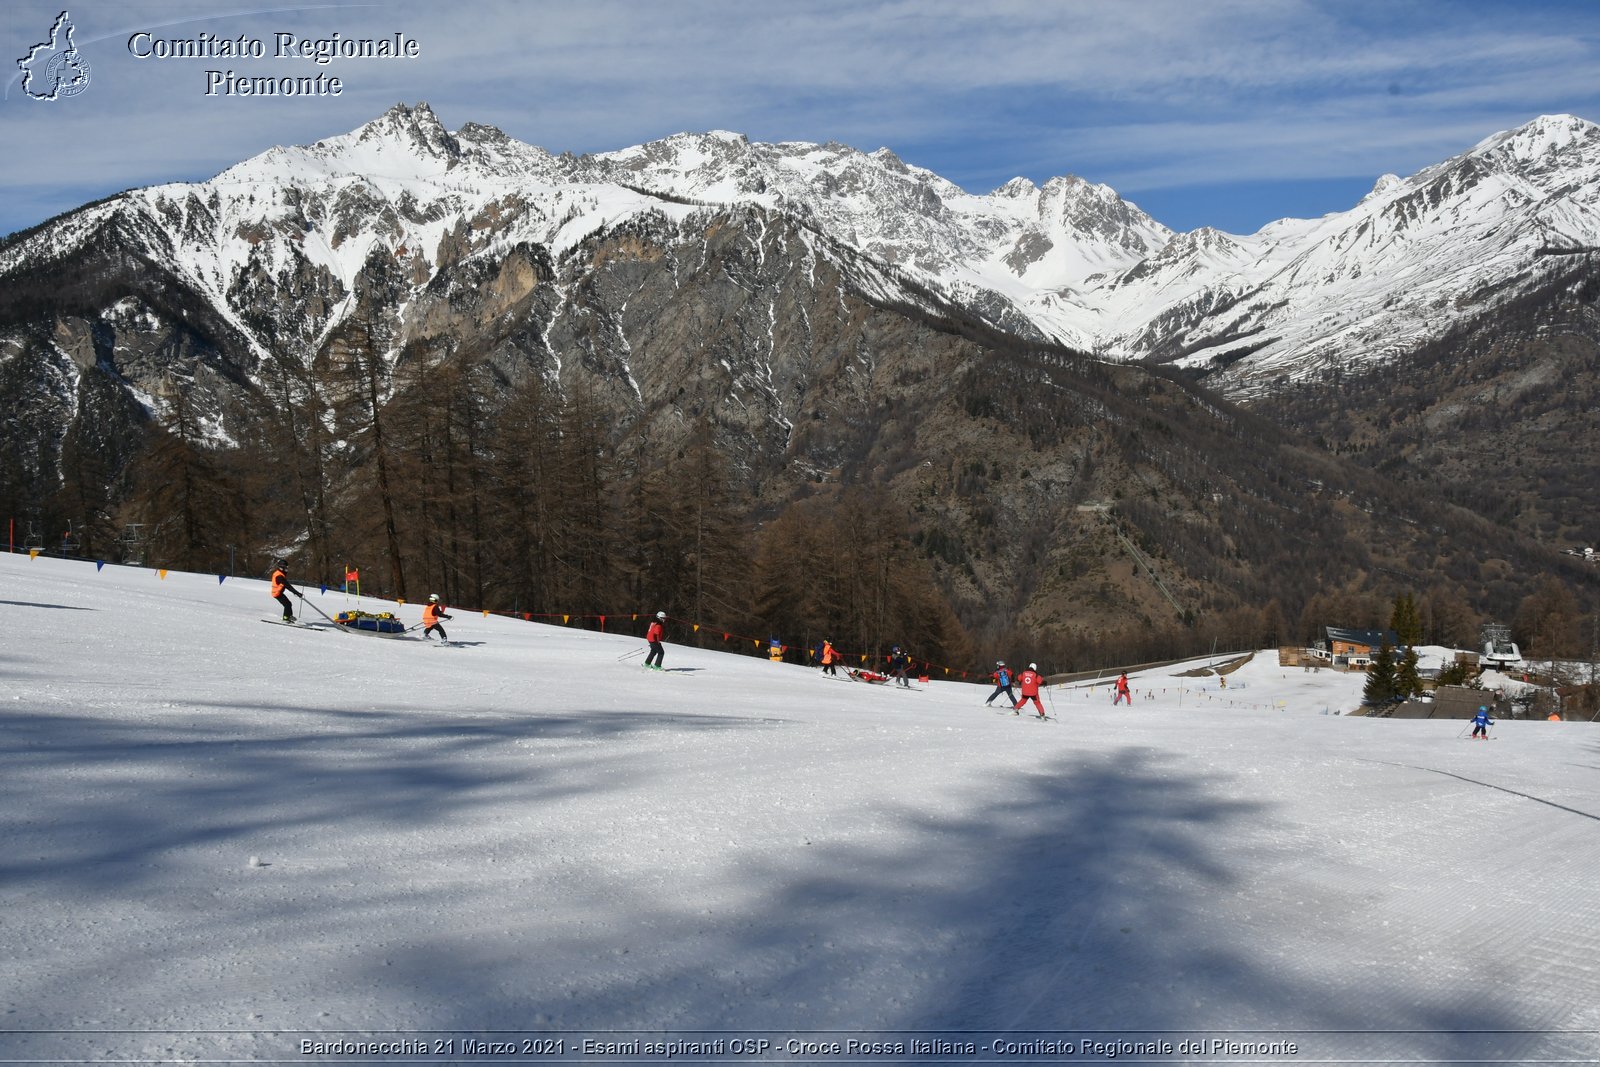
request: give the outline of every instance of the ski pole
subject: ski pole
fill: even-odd
[[[1052,717],[1056,717],[1056,707],[1054,703],[1052,687],[1046,684],[1045,690],[1050,703]]]
[[[341,632],[346,632],[344,627],[338,625],[336,621],[330,617],[314,604],[307,601],[303,594],[297,594],[302,604],[309,607],[328,622],[332,624]]]
[[[643,648],[639,648],[626,653],[621,656],[617,657],[617,661],[620,662],[641,654],[646,650]]]

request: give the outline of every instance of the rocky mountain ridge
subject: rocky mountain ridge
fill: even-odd
[[[310,346],[340,319],[356,275],[372,253],[393,257],[418,288],[451,263],[525,240],[561,257],[587,235],[618,225],[681,224],[698,209],[754,208],[786,215],[856,256],[862,289],[911,291],[881,276],[878,267],[1009,332],[1093,352],[1102,359],[1178,361],[1230,396],[1251,397],[1334,368],[1390,360],[1529,283],[1542,255],[1600,245],[1600,128],[1571,116],[1542,117],[1405,179],[1386,174],[1355,208],[1313,220],[1280,220],[1249,236],[1207,229],[1177,235],[1107,188],[1069,175],[1038,185],[1019,177],[987,195],[973,195],[883,149],[868,154],[840,144],[755,143],[735,133],[681,134],[620,151],[585,156],[557,155],[470,122],[452,134],[425,104],[397,107],[357,130],[307,146],[272,149],[205,182],[140,189],[69,216],[0,251],[0,277],[60,254],[107,220],[142,229],[259,352],[291,340]],[[314,277],[326,304],[259,337],[238,315],[255,285],[296,274]]]
[[[1174,235],[1107,189],[1073,178],[1012,182],[981,198],[892,156],[833,145],[756,145],[735,134],[683,135],[616,153],[560,157],[471,123],[451,133],[422,105],[308,147],[274,149],[202,183],[150,187],[89,205],[0,246],[0,400],[19,415],[0,434],[0,504],[14,515],[45,500],[59,517],[120,516],[155,499],[163,478],[138,468],[162,442],[205,447],[239,465],[239,486],[277,477],[205,551],[263,530],[325,568],[341,552],[427,560],[440,581],[458,581],[469,567],[439,544],[485,543],[483,528],[431,518],[443,506],[478,515],[483,466],[506,450],[505,413],[536,386],[602,413],[607,459],[639,473],[624,488],[672,467],[709,438],[757,515],[844,485],[884,487],[906,510],[939,586],[968,630],[994,635],[1008,618],[1048,627],[1199,618],[1281,596],[1293,604],[1326,587],[1446,581],[1454,591],[1484,586],[1479,559],[1544,559],[1530,542],[1499,546],[1491,525],[1409,486],[1404,492],[1240,411],[1212,385],[1249,397],[1291,376],[1346,372],[1390,351],[1355,342],[1467,277],[1484,286],[1446,302],[1465,316],[1514,298],[1584,233],[1586,123],[1532,126],[1411,179],[1382,180],[1352,215],[1276,224],[1246,238],[1206,229]],[[371,526],[386,453],[431,517],[423,529],[404,515]],[[1382,285],[1372,262],[1406,265],[1431,248],[1442,258],[1400,292]],[[1380,309],[1353,325],[1354,297],[1366,284]],[[1514,601],[1517,583],[1494,571],[1496,602]],[[478,589],[513,580],[479,561]],[[1118,366],[1134,355],[1178,369]],[[1477,243],[1455,250],[1449,235],[1468,231]],[[1336,359],[1316,345],[1355,343]],[[1339,530],[1337,552],[1317,540]]]

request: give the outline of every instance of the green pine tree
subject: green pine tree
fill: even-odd
[[[1409,697],[1422,692],[1423,688],[1418,669],[1418,656],[1414,647],[1408,647],[1396,668],[1394,690],[1396,696]]]
[[[1418,608],[1412,594],[1408,592],[1395,598],[1389,626],[1395,632],[1400,645],[1409,647],[1418,643],[1423,637],[1423,629]]]
[[[1363,702],[1371,707],[1390,703],[1396,694],[1396,672],[1394,650],[1385,637],[1381,643],[1367,672],[1367,679],[1363,692]]]

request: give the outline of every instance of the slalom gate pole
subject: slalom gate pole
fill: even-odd
[[[643,648],[639,648],[624,654],[624,655],[617,657],[617,661],[619,662],[641,654],[646,650]]]

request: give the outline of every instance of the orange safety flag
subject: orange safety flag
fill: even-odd
[[[164,580],[167,575],[167,570],[165,568],[158,570],[158,575],[160,579]]]

